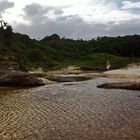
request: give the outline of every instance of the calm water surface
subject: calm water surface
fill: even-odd
[[[97,85],[102,83],[114,81],[117,79],[97,78],[92,80],[80,82],[63,83],[57,84],[47,85],[47,86],[29,89],[0,89],[0,140],[66,140],[140,140],[140,91],[123,90],[115,89],[107,90],[109,89],[100,89],[96,88]],[[124,80],[116,80],[118,81],[122,81]]]

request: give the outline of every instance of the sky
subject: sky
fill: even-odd
[[[8,22],[13,28],[14,32],[19,32],[24,34],[28,34],[32,38],[40,39],[44,37],[55,33],[63,37],[77,39],[84,39],[88,40],[100,36],[122,36],[127,35],[140,34],[140,0],[38,0],[22,0],[24,1],[16,0],[0,0],[0,18]]]

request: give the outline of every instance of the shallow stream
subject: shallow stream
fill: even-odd
[[[98,78],[94,78],[96,79],[86,81],[78,82],[70,82],[48,85],[41,87],[29,89],[7,89],[1,88],[0,91],[0,140],[18,140],[22,139],[29,140],[35,139],[33,140],[140,140],[140,91],[136,91],[115,89],[99,89],[95,86],[107,82],[111,82],[125,81],[125,79],[120,79]]]

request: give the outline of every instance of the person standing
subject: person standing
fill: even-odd
[[[111,64],[109,60],[107,60],[106,63],[106,69],[107,71],[110,70]]]

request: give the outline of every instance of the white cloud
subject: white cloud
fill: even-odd
[[[140,2],[133,2],[129,1],[125,1],[124,0],[122,9],[134,9],[139,8],[140,10]]]

